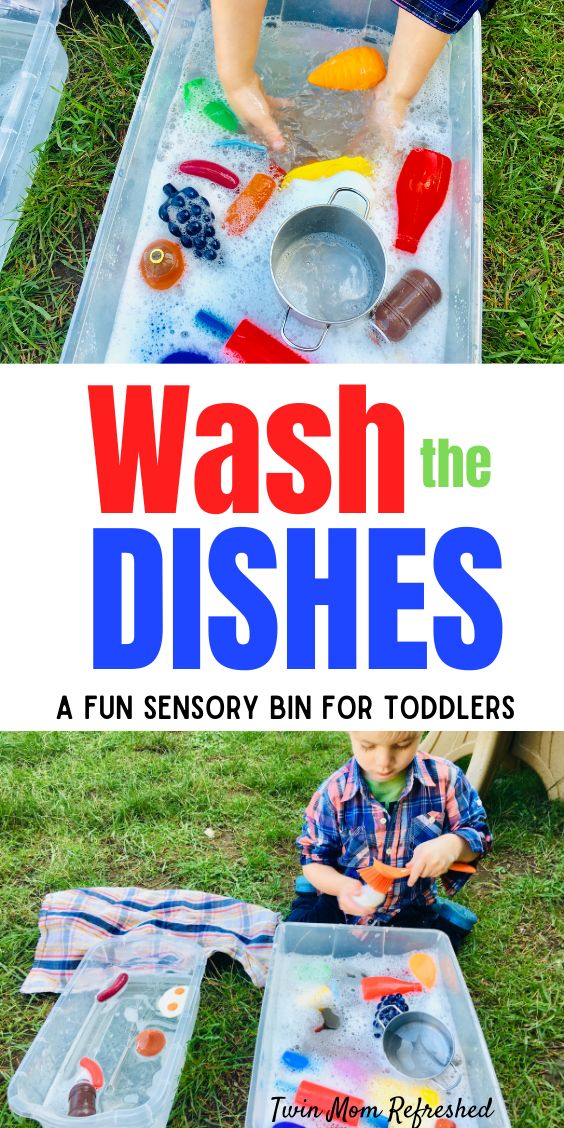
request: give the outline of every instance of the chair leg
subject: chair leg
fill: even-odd
[[[485,794],[497,771],[502,767],[511,769],[516,765],[513,756],[512,741],[514,734],[510,732],[440,732],[428,734],[423,743],[423,747],[429,754],[443,757],[456,762],[470,755],[470,763],[466,773],[469,780],[480,794]]]
[[[515,734],[515,738],[511,748],[511,753],[518,760],[528,765],[539,775],[546,789],[549,799],[564,799],[564,732],[523,732]]]

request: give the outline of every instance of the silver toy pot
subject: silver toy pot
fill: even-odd
[[[460,1071],[452,1062],[455,1048],[454,1039],[445,1024],[426,1012],[410,1010],[397,1015],[385,1026],[382,1043],[385,1056],[396,1071],[407,1077],[417,1080],[425,1080],[436,1079],[447,1093],[460,1083],[461,1077]]]
[[[319,349],[332,325],[340,326],[349,324],[369,314],[378,300],[385,284],[387,264],[382,244],[367,220],[370,208],[369,200],[357,189],[341,187],[334,192],[327,204],[310,206],[297,212],[282,224],[273,241],[270,257],[272,278],[277,291],[287,308],[281,329],[282,336],[291,346],[305,352],[313,352]],[[358,249],[367,261],[370,272],[370,285],[364,308],[352,316],[334,317],[312,317],[304,307],[300,308],[289,298],[280,269],[282,258],[293,246],[308,236],[317,234],[341,237]],[[305,346],[294,341],[287,335],[287,323],[292,311],[302,320],[311,325],[324,326],[320,340],[313,346]],[[335,199],[341,192],[348,192],[360,197],[365,206],[364,217],[344,206],[334,204]]]

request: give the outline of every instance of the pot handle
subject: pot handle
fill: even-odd
[[[443,1089],[448,1093],[460,1083],[462,1075],[459,1069],[451,1062],[442,1072],[433,1079],[438,1082]]]
[[[330,328],[330,323],[326,323],[325,328],[318,343],[312,346],[306,346],[293,341],[288,335],[286,331],[287,324],[291,311],[291,307],[288,305],[281,329],[281,334],[285,341],[292,347],[304,352],[315,352],[321,347]]]
[[[363,195],[359,190],[352,187],[339,187],[332,194],[329,201],[329,205],[331,205],[339,193],[345,192],[357,195],[365,204],[364,220],[367,218],[370,210],[370,203],[366,196]]]
[[[387,1026],[391,1019],[386,1022],[382,1021],[380,1015],[376,1014],[373,1025],[376,1026],[376,1023],[380,1028],[382,1034],[384,1034]],[[392,1008],[396,1012],[393,1017],[395,1018],[403,1013],[400,1007],[393,1003],[389,1005],[391,1010]]]

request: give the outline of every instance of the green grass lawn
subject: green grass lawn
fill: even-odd
[[[298,859],[292,843],[300,828],[302,809],[319,781],[347,757],[347,739],[341,733],[255,734],[3,734],[0,738],[0,1026],[2,1030],[0,1073],[9,1078],[52,1005],[52,996],[22,997],[17,991],[32,962],[40,903],[46,891],[87,884],[198,888],[243,898],[285,911],[290,902]],[[557,897],[562,885],[559,863],[558,806],[549,804],[536,777],[525,771],[498,778],[487,801],[495,836],[495,850],[461,898],[479,913],[479,923],[461,953],[461,964],[486,1037],[514,1128],[561,1128],[563,1117],[557,1094],[561,1063],[558,1058]],[[170,1124],[175,1128],[242,1128],[261,996],[245,977],[230,972],[205,980],[199,1016]],[[1,1101],[1,1128],[17,1123]],[[217,833],[211,842],[203,833],[210,824]]]
[[[553,362],[564,359],[563,324],[564,320],[561,203],[562,167],[560,163],[564,79],[561,66],[560,13],[556,0],[535,7],[520,0],[499,0],[495,13],[484,24],[485,202],[485,276],[484,361]],[[17,235],[0,278],[1,358],[2,362],[57,362],[109,186],[150,54],[150,45],[134,16],[122,3],[102,0],[89,7],[86,0],[74,0],[64,12],[59,31],[70,62],[69,78],[53,132],[42,157]]]

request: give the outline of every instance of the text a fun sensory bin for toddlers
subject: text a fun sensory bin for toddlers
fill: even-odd
[[[172,0],[119,163],[63,355],[64,362],[161,361],[178,352],[203,360],[283,359],[281,331],[286,309],[271,277],[270,252],[276,233],[285,221],[310,206],[327,205],[337,188],[352,188],[366,197],[369,208],[367,226],[380,239],[388,265],[380,296],[385,297],[412,268],[432,277],[436,286],[420,296],[430,309],[401,342],[378,345],[366,317],[332,326],[315,358],[324,361],[470,361],[479,359],[481,284],[481,162],[480,25],[478,16],[445,48],[406,124],[404,152],[393,158],[377,147],[370,176],[362,163],[314,180],[294,176],[283,188],[266,152],[246,144],[247,140],[225,116],[221,91],[214,81],[210,16],[201,0]],[[325,24],[313,26],[320,13],[312,4],[287,1],[268,5],[259,64],[269,91],[293,98],[292,120],[285,123],[291,144],[279,161],[285,170],[342,156],[356,131],[363,127],[373,91],[347,92],[320,89],[307,81],[317,64],[351,46],[368,43],[387,57],[398,10],[390,0],[350,5],[329,0],[323,9]],[[394,248],[397,224],[395,188],[405,158],[417,147],[445,154],[452,172],[446,200],[426,230],[415,254]],[[139,265],[145,251],[160,239],[176,240],[186,266],[181,279],[167,290],[154,289],[142,280]],[[275,182],[251,226],[238,234],[228,219],[238,195],[251,183],[262,188],[268,179]],[[228,337],[249,321],[276,341],[274,357],[256,356],[246,343],[229,355]],[[180,170],[183,163],[196,161],[223,166],[239,183],[206,179]],[[320,325],[304,324],[291,314],[291,338],[301,346],[317,343]],[[344,193],[331,210],[358,220],[363,212],[355,196]],[[187,246],[193,221],[204,222],[204,247]],[[205,199],[185,202],[186,187]],[[347,310],[357,317],[360,292]],[[191,216],[193,203],[202,214]],[[159,273],[161,261],[150,265]]]

